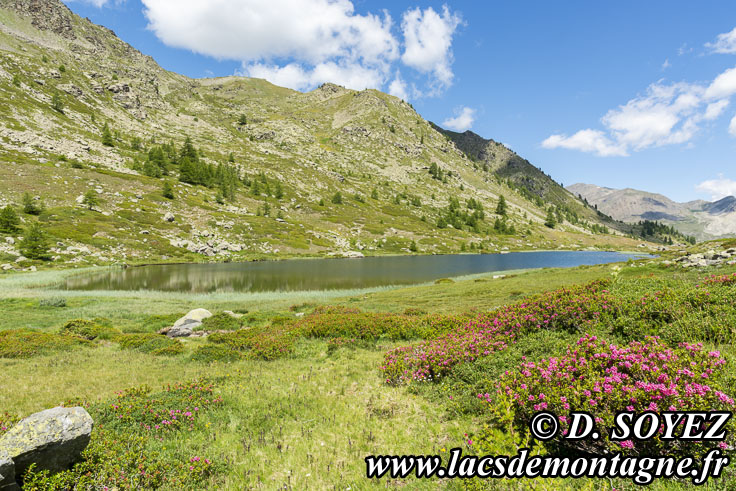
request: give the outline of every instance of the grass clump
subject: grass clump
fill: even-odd
[[[39,306],[42,307],[63,308],[67,306],[66,298],[61,297],[50,297],[44,298],[39,300]]]
[[[274,360],[285,356],[292,352],[294,348],[295,335],[290,329],[276,326],[244,329],[227,333],[213,333],[207,338],[210,342],[224,345],[231,349],[243,353],[247,358],[265,360]]]
[[[122,334],[120,331],[108,325],[103,325],[99,322],[82,319],[75,319],[68,322],[61,327],[59,334],[66,336],[74,336],[91,341],[96,339],[115,340],[116,337]]]
[[[213,362],[231,362],[236,361],[242,358],[242,354],[228,346],[223,344],[215,344],[209,343],[197,348],[190,358],[193,361],[208,363]]]
[[[84,346],[92,346],[89,342],[79,338],[50,333],[35,331],[27,329],[12,330],[0,331],[0,358],[28,358],[49,353],[63,351],[69,351],[76,348]]]
[[[172,356],[180,354],[184,352],[184,346],[180,341],[156,334],[143,333],[137,334],[128,334],[121,336],[118,340],[121,348],[151,354],[157,356]]]

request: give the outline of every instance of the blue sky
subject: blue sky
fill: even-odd
[[[359,89],[371,86],[406,98],[424,118],[460,131],[467,129],[504,143],[562,183],[586,182],[611,187],[631,187],[664,194],[676,200],[715,199],[736,192],[736,1],[716,1],[523,2],[324,0],[80,0],[64,2],[75,12],[112,29],[123,39],[167,68],[194,78],[237,74],[257,76],[304,91],[326,80]]]

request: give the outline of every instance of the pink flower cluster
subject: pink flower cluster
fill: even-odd
[[[462,327],[439,337],[411,347],[401,347],[388,352],[381,367],[385,374],[387,383],[396,384],[411,381],[429,381],[447,375],[456,364],[463,362],[471,362],[477,359],[505,349],[521,333],[539,329],[566,329],[577,328],[597,321],[601,316],[611,314],[617,308],[611,300],[604,281],[598,281],[588,285],[566,288],[544,294],[523,302],[501,308],[489,314],[482,314]]]
[[[516,424],[524,428],[534,412],[545,409],[562,416],[572,411],[592,411],[604,427],[611,427],[616,413],[624,409],[639,412],[650,410],[655,411],[732,410],[735,400],[707,380],[722,370],[726,361],[717,351],[705,352],[701,344],[682,343],[676,348],[667,347],[658,337],[648,337],[643,341],[620,347],[588,334],[578,340],[576,345],[569,347],[565,355],[533,362],[523,362],[517,370],[502,377],[495,393],[510,403],[514,410]],[[620,446],[626,449],[638,450],[639,443],[621,442]],[[496,400],[492,394],[486,393],[477,396],[490,402]],[[567,419],[559,418],[562,430],[569,428]]]

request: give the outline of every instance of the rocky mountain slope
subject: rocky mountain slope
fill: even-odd
[[[419,116],[408,103],[375,90],[353,91],[329,83],[307,94],[278,87],[263,80],[234,77],[195,80],[161,69],[156,62],[117,38],[113,32],[79,17],[58,0],[0,0],[0,191],[0,206],[18,205],[26,192],[44,206],[40,216],[22,215],[24,227],[37,220],[53,240],[55,261],[81,263],[139,262],[156,260],[247,259],[279,256],[341,254],[353,255],[409,252],[444,253],[468,250],[501,251],[507,249],[607,247],[631,249],[640,243],[603,227],[607,221],[527,162],[506,148],[471,134],[464,136],[441,130]],[[0,261],[15,260],[14,236],[0,248]],[[493,213],[502,194],[508,204],[506,216]],[[93,204],[81,202],[90,191],[97,194]],[[554,229],[544,225],[551,211],[556,220]]]
[[[672,226],[684,234],[693,235],[700,239],[708,239],[736,236],[736,197],[728,196],[714,202],[699,200],[683,203],[675,202],[663,195],[632,189],[615,189],[579,183],[567,187],[568,191],[583,198],[603,212],[618,220],[631,223],[646,220],[658,221]]]

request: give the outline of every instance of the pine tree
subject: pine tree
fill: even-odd
[[[86,206],[90,210],[99,204],[99,200],[95,191],[90,189],[90,190],[86,191],[83,197],[82,204]]]
[[[499,196],[499,201],[496,208],[496,214],[500,215],[501,216],[506,216],[507,214],[507,206],[506,201],[504,195]]]
[[[19,231],[20,220],[14,208],[8,205],[0,211],[0,233],[11,234],[15,233]]]
[[[19,245],[20,252],[26,257],[30,259],[38,259],[45,260],[49,259],[48,254],[49,249],[48,240],[45,233],[38,223],[33,223],[27,230],[22,240]]]
[[[545,226],[549,227],[550,228],[554,228],[556,223],[556,220],[555,215],[552,209],[550,209],[547,214],[547,216],[545,222]]]
[[[114,145],[112,134],[110,130],[109,126],[107,122],[106,121],[102,129],[102,143],[104,146],[113,147]]]
[[[239,115],[238,124],[242,126],[247,124],[247,116],[244,114]]]
[[[175,199],[175,194],[174,196],[173,188],[169,181],[164,181],[162,188],[162,195],[163,197],[171,200]]]
[[[416,252],[418,251],[418,247],[416,243],[416,241],[412,240],[411,245],[410,243],[409,250],[412,252]]]
[[[39,201],[38,205],[28,192],[25,192],[22,199],[23,209],[23,213],[31,215],[38,215],[42,212],[43,206]]]
[[[334,204],[342,204],[342,196],[340,192],[336,192],[331,199],[331,202]]]

